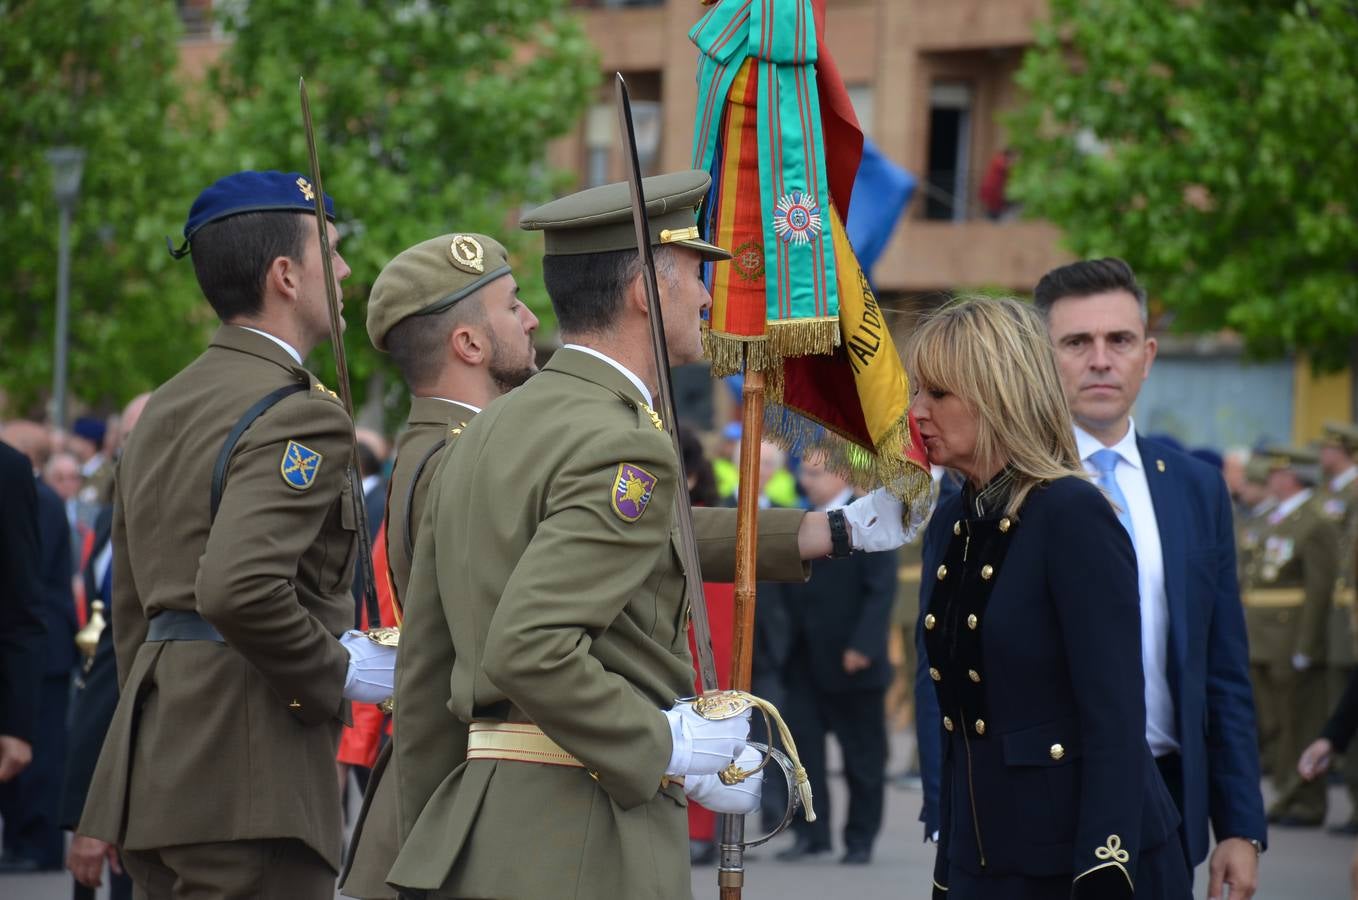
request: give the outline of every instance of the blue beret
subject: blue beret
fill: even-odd
[[[73,424],[72,433],[76,435],[90,441],[98,447],[102,448],[106,432],[106,427],[104,422],[98,419],[90,417],[78,417]]]
[[[188,254],[193,235],[205,225],[239,214],[264,211],[293,211],[305,213],[314,211],[314,192],[309,178],[298,173],[244,171],[223,177],[201,192],[192,205],[184,230],[184,244],[176,251],[171,245],[171,253],[176,259]],[[334,220],[333,199],[328,194],[323,199],[327,218]]]

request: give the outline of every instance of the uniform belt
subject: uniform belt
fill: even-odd
[[[535,725],[528,723],[513,723],[497,721],[474,721],[469,725],[467,760],[485,759],[527,762],[567,767],[586,768],[585,764],[562,748]],[[684,785],[683,776],[665,776],[660,783],[662,787],[668,784]]]
[[[1242,598],[1244,605],[1248,607],[1292,607],[1301,606],[1305,601],[1305,593],[1303,588],[1274,588],[1272,589],[1258,589],[1246,591]]]
[[[210,641],[225,644],[224,639],[215,627],[202,618],[197,612],[184,610],[162,610],[149,620],[149,625],[146,641]]]

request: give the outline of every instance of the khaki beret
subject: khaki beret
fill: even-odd
[[[1323,427],[1323,433],[1322,442],[1329,445],[1338,446],[1349,452],[1358,451],[1358,426],[1351,424],[1334,421],[1327,421]]]
[[[408,317],[442,312],[490,282],[510,273],[506,250],[500,243],[485,235],[469,233],[446,234],[423,242],[402,252],[387,264],[374,282],[368,301],[367,330],[371,341],[378,350],[386,352],[385,339],[391,328]]]
[[[625,181],[587,189],[555,200],[525,214],[519,223],[523,229],[544,231],[546,256],[566,256],[637,249],[629,186]],[[696,212],[710,185],[710,175],[698,170],[687,170],[644,178],[642,185],[652,246],[676,244],[696,250],[707,260],[725,260],[731,258],[729,252],[701,239],[696,222]]]

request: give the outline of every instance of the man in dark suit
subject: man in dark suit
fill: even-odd
[[[787,691],[783,712],[824,812],[813,824],[794,819],[795,845],[779,853],[781,859],[796,860],[830,850],[829,800],[826,773],[826,736],[833,732],[841,747],[849,793],[848,815],[844,830],[844,864],[869,863],[872,847],[881,825],[887,753],[885,695],[893,674],[888,657],[888,639],[897,578],[895,550],[817,561],[806,583],[762,584],[761,591],[780,593],[791,642],[784,675]],[[854,496],[843,477],[826,469],[820,457],[804,458],[799,477],[805,493],[818,511],[846,506]]]
[[[1220,897],[1223,883],[1231,885],[1231,899],[1251,897],[1256,887],[1258,858],[1264,847],[1266,829],[1244,619],[1238,587],[1231,501],[1220,473],[1197,459],[1139,436],[1129,414],[1156,355],[1156,340],[1148,336],[1146,295],[1126,262],[1112,258],[1074,263],[1048,272],[1035,289],[1035,305],[1045,316],[1076,427],[1077,447],[1088,471],[1116,503],[1123,526],[1132,537],[1138,562],[1148,742],[1182,817],[1180,837],[1191,868],[1208,856],[1210,818],[1218,842],[1211,855],[1209,897]]]
[[[0,443],[0,521],[0,784],[10,782],[31,763],[40,678],[38,672],[45,625],[34,610],[39,589],[36,563],[38,556],[36,484],[28,457],[7,444]]]
[[[66,718],[71,675],[77,659],[73,641],[76,627],[72,582],[73,571],[70,530],[63,502],[48,486],[35,479],[48,457],[50,446],[45,428],[37,423],[20,421],[5,426],[5,441],[25,451],[30,460],[37,496],[38,553],[38,591],[33,604],[47,631],[37,668],[40,674],[39,703],[33,742],[33,763],[15,780],[0,786],[0,815],[4,820],[4,855],[0,859],[0,871],[52,870],[61,868],[64,852],[63,834],[56,820],[66,748]]]

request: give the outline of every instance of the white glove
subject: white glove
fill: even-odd
[[[681,702],[663,713],[668,719],[674,748],[665,774],[680,776],[714,774],[721,771],[744,750],[749,731],[750,710],[729,719],[709,720],[696,713],[689,702]]]
[[[1311,664],[1311,660],[1307,655],[1300,653],[1295,653],[1292,657],[1291,662],[1295,671],[1299,672],[1303,672],[1310,668]]]
[[[684,789],[687,796],[712,812],[726,814],[747,815],[757,812],[760,807],[760,797],[764,772],[760,770],[743,781],[733,785],[725,785],[718,775],[709,774],[686,777]],[[746,747],[741,753],[737,761],[740,768],[750,770],[759,765],[762,759],[760,752],[752,747]]]
[[[381,645],[369,639],[362,631],[349,630],[340,638],[340,642],[351,657],[342,694],[348,700],[369,703],[378,703],[391,697],[394,692],[394,668],[398,648]]]
[[[903,503],[884,489],[880,488],[855,500],[843,508],[844,517],[851,527],[851,546],[856,550],[871,552],[893,550],[906,543],[918,526],[914,525],[908,532],[905,523],[906,510]]]

